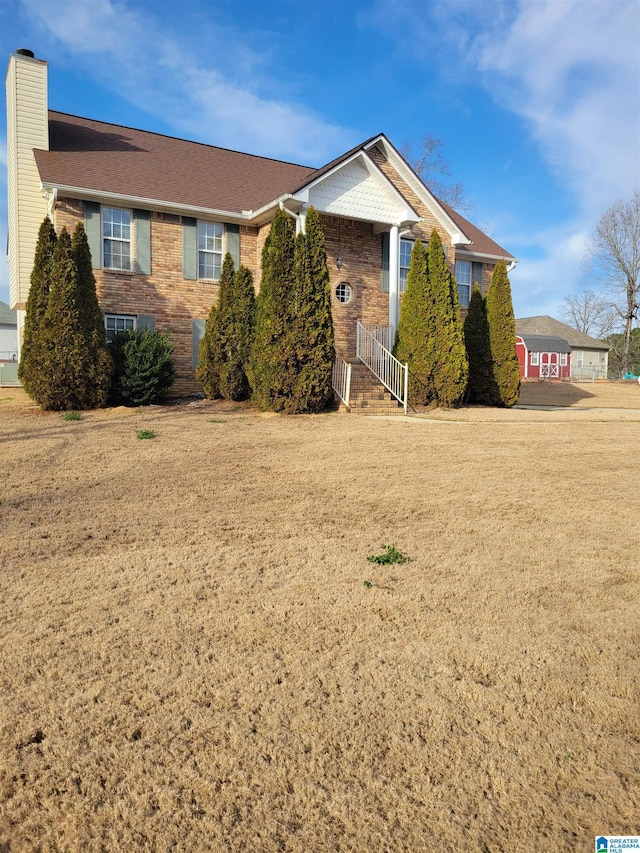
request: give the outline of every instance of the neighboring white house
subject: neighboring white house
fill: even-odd
[[[609,346],[605,343],[578,331],[570,326],[547,315],[542,315],[528,318],[516,319],[516,331],[518,335],[543,335],[559,337],[567,341],[571,350],[571,356],[570,363],[572,380],[607,379]]]
[[[17,361],[18,349],[17,315],[16,310],[11,310],[6,303],[0,301],[0,362],[13,362]]]
[[[18,345],[17,312],[10,309],[6,303],[0,301],[0,384],[17,384]]]

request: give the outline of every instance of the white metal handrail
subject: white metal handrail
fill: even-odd
[[[408,400],[408,365],[400,362],[377,338],[375,332],[373,333],[358,320],[357,325],[357,333],[356,350],[357,356],[374,374],[390,392],[403,406],[405,415],[407,414]]]
[[[349,406],[351,378],[351,364],[343,360],[340,356],[336,356],[332,371],[332,385],[334,390],[345,406]]]

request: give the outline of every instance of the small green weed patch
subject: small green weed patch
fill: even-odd
[[[81,417],[80,413],[73,411],[67,411],[61,415],[63,421],[80,421]]]
[[[137,433],[137,438],[141,440],[152,439],[156,437],[156,433],[152,430],[139,430]]]
[[[410,561],[410,558],[397,549],[392,545],[383,546],[386,550],[381,555],[371,555],[367,557],[367,561],[381,565],[400,564],[404,564]]]

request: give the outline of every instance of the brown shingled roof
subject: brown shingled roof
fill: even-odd
[[[472,242],[468,245],[461,245],[460,249],[475,253],[479,253],[506,259],[514,259],[513,255],[507,251],[469,221],[462,216],[447,204],[438,198],[438,202],[460,229]]]
[[[303,183],[316,170],[311,168],[103,122],[49,111],[50,151],[36,150],[35,157],[42,181],[46,184],[79,188],[194,207],[240,213],[244,210],[257,210]]]
[[[372,137],[319,169],[276,160],[58,112],[49,110],[50,151],[38,150],[34,152],[41,179],[45,185],[72,188],[98,194],[105,193],[183,207],[241,214],[245,211],[256,211],[287,194],[295,192],[367,146],[378,137]],[[441,200],[436,200],[472,243],[460,247],[472,252],[511,259],[512,255]]]
[[[605,343],[589,336],[558,320],[547,315],[541,315],[532,317],[516,319],[516,332],[520,335],[524,334],[555,335],[566,339],[572,348],[608,350],[609,346]]]

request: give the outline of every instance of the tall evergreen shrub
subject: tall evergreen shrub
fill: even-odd
[[[518,401],[520,387],[520,373],[516,347],[516,332],[510,285],[505,262],[501,261],[495,266],[486,299],[486,307],[489,330],[493,377],[495,383],[496,393],[495,405],[511,407]]]
[[[261,408],[276,411],[283,411],[287,402],[291,397],[295,381],[294,359],[291,354],[292,342],[291,327],[294,316],[294,235],[290,217],[282,210],[277,210],[262,254],[262,274],[260,292],[256,301],[256,320],[255,335],[250,357],[248,374],[255,403]]]
[[[292,328],[294,336],[294,368],[296,376],[291,399],[284,406],[286,412],[316,413],[322,411],[333,398],[332,371],[335,359],[334,336],[331,306],[330,280],[327,265],[324,235],[317,210],[310,206],[305,219],[305,232],[297,237],[295,251],[295,301]]]
[[[226,343],[225,359],[221,368],[219,389],[222,397],[236,401],[248,399],[251,393],[251,389],[247,375],[248,364],[255,331],[255,296],[252,273],[245,267],[241,265],[234,275],[228,314],[228,322],[224,331]]]
[[[31,276],[29,295],[27,300],[20,363],[18,369],[18,376],[26,392],[38,403],[49,380],[44,374],[43,353],[43,323],[49,299],[54,252],[57,240],[56,232],[48,215],[40,226]]]
[[[487,317],[485,300],[477,283],[473,289],[464,325],[465,344],[469,367],[468,396],[469,402],[484,405],[494,405],[496,397],[495,383],[493,376],[489,329]]]
[[[88,383],[87,407],[98,407],[104,405],[109,393],[113,371],[113,362],[107,346],[104,318],[98,302],[95,278],[92,269],[91,253],[83,222],[78,222],[74,231],[71,242],[72,256],[78,272],[78,302],[81,322],[88,348],[88,356],[85,367]]]
[[[465,349],[463,329],[456,283],[447,265],[441,241],[438,232],[434,229],[429,240],[428,251],[428,271],[435,307],[435,332],[434,339],[435,355],[433,375],[435,398],[439,405],[454,407],[461,404],[466,392],[468,377],[468,363]]]
[[[82,298],[80,291],[78,270],[73,257],[70,236],[64,228],[59,237],[54,251],[49,299],[43,322],[42,351],[44,374],[46,381],[37,401],[46,409],[60,410],[83,409],[104,405],[108,390],[108,376],[106,385],[96,387],[90,367],[94,353],[89,344],[81,315]]]
[[[434,380],[433,376],[435,355],[435,303],[428,273],[427,253],[421,241],[416,240],[412,250],[406,288],[402,302],[394,349],[394,355],[403,363],[408,363],[408,398],[411,405],[427,405],[435,399]]]
[[[234,278],[234,264],[231,254],[227,253],[224,258],[220,277],[217,303],[211,308],[207,321],[205,332],[199,347],[199,362],[196,372],[196,376],[203,385],[204,392],[208,398],[215,399],[224,395],[221,389],[221,377],[227,357],[227,339],[231,322],[231,309]]]

